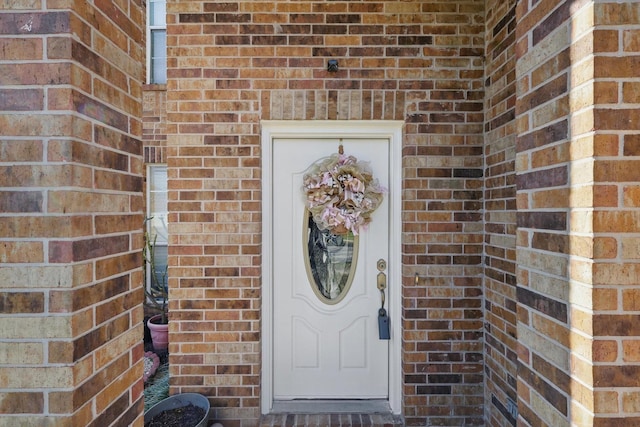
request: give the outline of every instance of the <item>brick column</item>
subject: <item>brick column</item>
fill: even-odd
[[[640,33],[638,26],[640,2],[610,2],[594,3],[592,19],[595,25],[592,34],[594,56],[591,63],[593,78],[590,82],[594,104],[590,120],[585,119],[582,130],[586,133],[595,130],[591,139],[594,205],[592,223],[593,240],[591,276],[593,290],[592,305],[592,342],[594,426],[632,425],[640,423],[640,154],[640,83],[637,79],[640,60]],[[583,101],[585,95],[575,101]]]
[[[590,52],[590,46],[579,42],[571,31],[572,13],[578,15],[580,2],[550,1],[528,6],[528,2],[519,2],[517,9],[516,49],[518,60],[516,69],[518,94],[516,123],[518,132],[516,164],[517,184],[518,340],[518,406],[520,419],[524,425],[569,425],[575,404],[587,406],[590,393],[582,371],[572,373],[572,368],[585,361],[587,370],[590,359],[581,343],[588,343],[590,332],[584,329],[587,323],[577,321],[577,316],[583,318],[590,305],[590,278],[578,278],[577,262],[586,262],[584,271],[588,271],[589,256],[586,220],[591,209],[589,169],[579,148],[581,141],[571,128],[576,123],[571,113],[579,108],[571,102],[576,86],[588,79],[588,69],[582,70],[571,67]]]
[[[518,137],[516,166],[518,174],[518,324],[519,356],[518,385],[520,417],[524,425],[581,425],[605,426],[637,423],[640,408],[639,305],[635,302],[640,266],[638,253],[640,153],[637,135],[640,119],[638,112],[639,86],[634,80],[638,61],[637,24],[640,7],[638,3],[572,1],[539,2],[528,9],[528,2],[520,2],[518,9]]]
[[[142,425],[142,357],[141,226],[143,221],[141,123],[141,82],[144,58],[143,41],[144,10],[140,1],[45,2],[24,0],[0,4],[0,12],[0,166],[0,425],[72,425],[77,426]]]

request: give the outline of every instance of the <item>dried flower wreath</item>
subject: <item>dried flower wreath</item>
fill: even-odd
[[[319,229],[328,230],[333,234],[342,235],[352,232],[356,236],[371,220],[371,215],[381,204],[385,190],[373,176],[368,163],[360,162],[353,156],[344,155],[342,145],[338,153],[318,160],[309,167],[303,177],[303,191],[306,197],[306,205]]]

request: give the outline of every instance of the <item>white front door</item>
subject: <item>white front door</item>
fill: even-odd
[[[307,168],[317,160],[337,152],[339,145],[343,143],[345,155],[354,155],[359,161],[368,162],[376,178],[383,187],[389,187],[390,140],[386,138],[348,139],[306,138],[274,138],[273,143],[272,192],[272,223],[273,363],[273,396],[275,400],[305,399],[386,399],[389,395],[389,341],[378,339],[378,311],[381,306],[381,294],[376,285],[380,260],[389,261],[389,195],[385,194],[382,204],[372,215],[372,223],[358,235],[357,257],[350,288],[344,294],[342,299],[328,299],[321,296],[305,262],[308,241],[309,227],[302,190],[303,176]],[[385,267],[381,272],[389,274]]]

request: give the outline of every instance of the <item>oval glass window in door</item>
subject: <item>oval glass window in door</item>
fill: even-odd
[[[334,234],[327,230],[319,230],[309,211],[305,208],[303,238],[303,250],[308,278],[314,292],[320,300],[328,304],[335,304],[339,302],[346,296],[352,283],[357,263],[358,247],[359,238],[351,232],[344,234]]]

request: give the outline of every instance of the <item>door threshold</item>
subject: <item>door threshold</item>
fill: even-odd
[[[344,413],[391,414],[391,409],[388,400],[379,399],[373,400],[356,400],[322,399],[299,399],[295,400],[278,400],[273,402],[271,414],[337,414]]]

